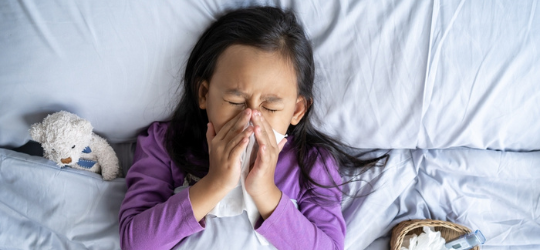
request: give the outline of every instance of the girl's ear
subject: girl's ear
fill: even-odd
[[[311,101],[307,101],[303,96],[299,96],[296,101],[295,110],[293,114],[293,116],[291,120],[291,125],[297,125],[301,120],[305,114],[308,108],[311,104]]]
[[[206,109],[206,104],[208,92],[208,82],[206,81],[202,81],[199,87],[199,93],[198,91],[199,101],[199,105],[200,109]]]

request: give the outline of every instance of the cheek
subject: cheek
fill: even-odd
[[[271,125],[272,129],[273,129],[279,133],[284,134],[285,134],[290,124],[293,115],[292,111],[288,111],[284,110],[284,111],[277,112],[272,114],[272,113],[268,114],[267,112],[263,112],[263,115],[267,122]]]
[[[211,122],[214,127],[216,134],[219,132],[224,125],[238,115],[242,110],[235,107],[235,106],[228,104],[214,103],[207,107],[207,113],[209,122]]]

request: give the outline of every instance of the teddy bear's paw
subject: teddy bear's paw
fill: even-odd
[[[102,167],[101,175],[102,175],[103,180],[109,181],[114,179],[120,177],[120,172],[107,168]]]
[[[103,176],[103,180],[106,181],[110,181],[115,179],[115,177],[105,176]]]

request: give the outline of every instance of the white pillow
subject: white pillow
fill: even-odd
[[[83,2],[7,1],[0,10],[0,146],[20,146],[30,139],[28,132],[29,125],[42,120],[47,114],[62,110],[74,113],[90,121],[97,132],[113,143],[134,140],[136,135],[153,121],[167,119],[176,103],[184,64],[192,48],[202,32],[221,13],[228,9],[256,4],[273,5],[294,10],[313,42],[317,67],[315,108],[318,127],[354,146],[368,148],[415,148],[420,118],[431,15],[431,4],[427,1],[405,1],[397,5],[392,1],[355,1],[345,2],[320,0],[312,1],[249,1],[242,3],[221,0],[217,1],[129,2],[113,0],[105,2],[95,1]]]
[[[540,13],[540,5],[533,1],[516,3],[512,1],[495,2],[491,1],[435,1],[429,64],[424,99],[423,115],[418,144],[418,148],[443,148],[463,146],[482,149],[519,150],[540,150],[540,15],[533,13]]]

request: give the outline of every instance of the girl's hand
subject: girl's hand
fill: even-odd
[[[275,184],[274,179],[275,170],[279,154],[283,148],[287,140],[283,139],[278,145],[275,136],[271,127],[263,117],[259,111],[254,110],[251,119],[255,128],[255,137],[259,146],[256,159],[253,167],[246,178],[245,183],[246,190],[252,197],[263,219],[266,219],[273,211],[281,198],[281,192]]]
[[[219,189],[230,190],[237,186],[241,172],[240,160],[242,153],[246,148],[250,137],[254,130],[250,127],[245,130],[244,129],[250,118],[252,111],[249,109],[245,109],[223,126],[217,135],[211,122],[208,125],[207,135],[207,140],[209,151],[209,173],[205,176],[212,185]]]

